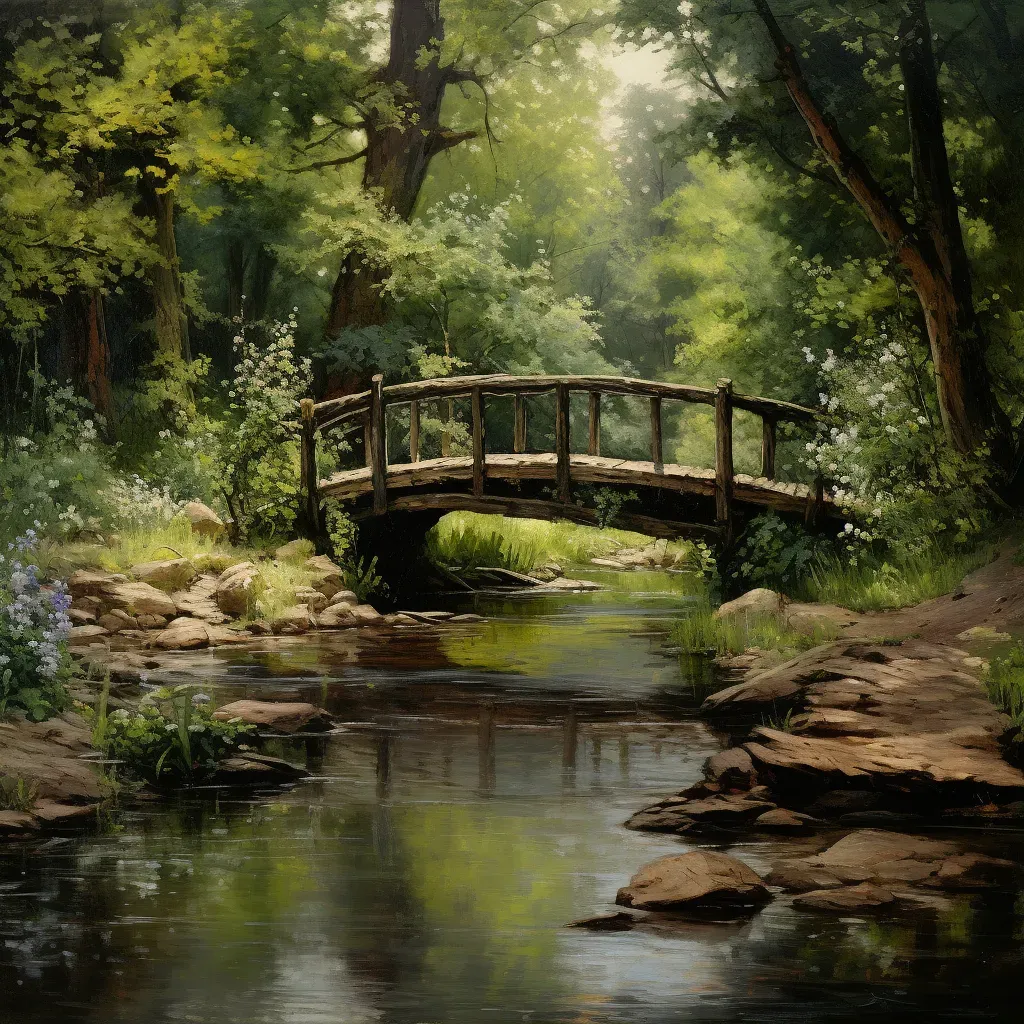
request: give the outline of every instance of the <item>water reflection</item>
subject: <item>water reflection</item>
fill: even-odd
[[[127,813],[109,834],[51,845],[33,858],[15,850],[0,855],[0,1019],[3,1023],[212,1024],[591,1022],[1012,1019],[1021,961],[1021,912],[1016,893],[933,899],[914,911],[876,920],[820,918],[774,903],[752,921],[728,926],[680,924],[621,934],[595,934],[562,928],[567,921],[607,909],[616,889],[641,862],[686,847],[679,839],[629,833],[620,824],[645,799],[692,781],[720,740],[694,717],[698,696],[662,645],[666,619],[680,599],[673,593],[647,598],[547,599],[457,638],[435,631],[390,640],[384,650],[321,641],[279,653],[232,654],[215,675],[226,692],[304,694],[329,706],[352,722],[345,736],[278,745],[277,752],[307,763],[316,778],[288,793],[252,800],[189,797]],[[740,853],[758,868],[787,853],[780,844],[751,844]],[[1004,855],[1024,857],[1017,835],[987,837]]]

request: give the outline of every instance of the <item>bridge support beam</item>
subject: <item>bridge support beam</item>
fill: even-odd
[[[568,504],[571,500],[570,435],[570,391],[567,384],[559,383],[556,388],[555,444],[556,448],[556,485],[558,500],[564,504]]]
[[[303,514],[306,536],[316,543],[321,533],[319,488],[316,458],[316,439],[315,406],[313,399],[306,398],[300,401],[301,433],[300,474],[300,491],[304,498]]]
[[[369,440],[371,477],[373,488],[374,512],[379,515],[385,513],[387,506],[387,449],[385,407],[383,396],[383,376],[379,374],[373,376],[371,383],[369,424]]]
[[[724,547],[731,547],[734,538],[733,505],[734,473],[733,450],[733,409],[732,380],[722,379],[717,382],[715,401],[716,460],[716,522],[722,532]]]

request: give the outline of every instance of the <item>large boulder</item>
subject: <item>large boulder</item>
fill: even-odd
[[[294,605],[283,610],[269,622],[272,630],[275,634],[295,634],[307,632],[315,624],[307,605]]]
[[[218,577],[206,573],[192,582],[187,590],[176,591],[171,595],[179,615],[195,617],[209,623],[218,624],[225,622],[227,618],[214,600],[218,586]]]
[[[182,509],[180,513],[188,519],[193,533],[203,537],[216,538],[224,532],[225,525],[216,512],[200,501],[194,501],[186,504]]]
[[[241,720],[246,723],[270,729],[281,733],[292,734],[302,731],[321,731],[331,728],[333,720],[328,713],[312,704],[303,702],[276,702],[252,700],[240,700],[222,706],[214,714],[214,718],[221,721]]]
[[[236,616],[244,615],[248,611],[255,594],[259,573],[257,567],[251,562],[242,562],[228,568],[219,577],[214,595],[217,606],[225,615]]]
[[[109,631],[97,624],[86,624],[72,627],[69,634],[69,646],[74,648],[83,647],[102,640],[110,635]]]
[[[331,596],[328,601],[328,607],[333,607],[339,605],[345,605],[353,607],[359,604],[359,597],[351,590],[344,589],[338,591]]]
[[[155,646],[168,650],[188,650],[208,647],[210,643],[210,636],[206,624],[200,620],[187,617],[179,617],[170,622],[167,627],[159,632],[153,642]]]
[[[781,594],[766,588],[758,588],[748,592],[737,598],[721,605],[714,613],[715,619],[746,618],[767,618],[781,615],[783,608],[783,598]]]
[[[166,591],[183,589],[196,574],[192,563],[186,558],[151,561],[134,565],[131,571],[134,578]]]
[[[317,555],[307,559],[303,565],[313,574],[311,586],[329,599],[345,589],[344,580],[344,570],[325,555]]]
[[[140,628],[137,618],[130,615],[122,609],[115,608],[98,618],[97,624],[112,634],[127,630],[134,630]]]
[[[112,583],[103,589],[101,598],[109,608],[122,609],[131,615],[146,614],[173,617],[176,613],[175,604],[168,594],[147,583],[141,582]]]
[[[368,604],[361,604],[351,608],[351,613],[358,625],[368,625],[379,624],[382,620],[383,616],[378,611]]]
[[[1009,880],[1019,870],[1013,862],[963,850],[958,843],[872,829],[854,831],[818,855],[783,862],[773,867],[767,882],[795,891],[834,888],[868,882],[887,887],[895,885],[918,886],[955,891],[983,888]]]
[[[743,862],[718,852],[701,850],[684,854],[663,857],[644,866],[616,896],[616,904],[647,910],[702,910],[753,911],[771,899],[771,895],[759,876]]]
[[[73,572],[67,581],[68,590],[75,601],[84,597],[101,597],[109,586],[127,582],[127,576],[121,574],[89,569],[81,569]]]
[[[331,605],[322,611],[318,617],[318,622],[321,628],[329,629],[354,627],[360,624],[353,614],[353,605],[345,604]]]

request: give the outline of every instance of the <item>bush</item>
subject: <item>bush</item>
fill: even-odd
[[[64,710],[69,702],[65,684],[71,673],[71,661],[66,647],[71,626],[67,615],[70,599],[61,583],[43,587],[40,581],[37,566],[26,563],[36,539],[34,531],[30,530],[8,546],[8,555],[0,555],[0,715],[21,710],[33,721],[42,721]]]
[[[1024,735],[1024,644],[1017,642],[1006,657],[993,659],[990,665],[986,680],[989,695],[993,702],[1011,718],[1015,732],[1014,738],[1018,743]]]
[[[266,539],[290,535],[298,512],[299,477],[298,402],[311,388],[310,360],[296,358],[294,337],[298,326],[294,313],[286,323],[242,325],[234,341],[238,361],[229,393],[233,421],[224,427],[219,458],[225,496],[234,524],[235,539]]]
[[[255,733],[255,728],[236,720],[222,722],[212,717],[214,709],[208,697],[188,684],[170,689],[160,689],[144,697],[135,711],[119,709],[99,718],[94,729],[94,740],[110,758],[120,762],[119,772],[150,783],[193,786],[208,780],[213,775],[220,760],[236,751],[247,749],[243,741]]]
[[[789,592],[804,579],[816,558],[822,554],[826,546],[824,541],[811,535],[800,526],[786,522],[774,513],[767,513],[752,520],[743,537],[737,555],[738,566],[732,575],[756,587],[765,587]]]

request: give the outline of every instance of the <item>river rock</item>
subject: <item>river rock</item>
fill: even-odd
[[[176,608],[173,601],[168,594],[145,582],[112,583],[102,589],[101,598],[110,608],[121,609],[131,614],[149,614],[162,615],[169,618],[176,614]]]
[[[357,625],[371,625],[380,623],[383,617],[378,611],[368,604],[361,604],[351,608],[351,613]]]
[[[226,616],[219,608],[215,599],[219,578],[210,574],[204,574],[193,580],[187,590],[176,591],[171,595],[178,614],[198,618],[206,622],[218,624],[226,621]]]
[[[733,600],[722,604],[714,613],[714,618],[722,620],[733,618],[762,618],[778,616],[782,613],[783,599],[781,594],[766,588],[756,588]]]
[[[454,618],[454,613],[445,611],[404,611],[399,614],[404,615],[419,623],[426,624],[434,624],[447,621]]]
[[[861,912],[890,906],[896,902],[895,894],[887,889],[868,883],[810,891],[796,897],[793,902],[794,906],[803,910],[842,913]]]
[[[172,591],[184,588],[196,574],[192,563],[186,558],[151,561],[134,565],[131,570],[132,574],[136,579],[166,591]]]
[[[302,731],[323,731],[332,727],[333,719],[326,711],[312,704],[303,702],[276,702],[252,700],[240,700],[224,705],[214,712],[213,718],[222,721],[239,719],[246,723],[275,730],[281,733],[292,734]]]
[[[134,630],[139,628],[138,620],[120,608],[114,608],[100,617],[97,624],[113,634],[125,630]]]
[[[657,802],[634,814],[625,824],[630,829],[646,831],[681,833],[735,829],[751,822],[766,812],[775,809],[776,804],[756,792],[723,792],[716,783],[699,783],[676,795]]]
[[[165,627],[167,623],[167,618],[161,615],[141,614],[136,617],[139,628],[146,630],[161,629]]]
[[[387,614],[383,616],[382,620],[385,625],[394,626],[415,626],[423,624],[419,620],[405,613],[400,612]]]
[[[331,605],[318,615],[318,622],[321,628],[330,629],[356,627],[359,623],[353,613],[353,606],[347,604]]]
[[[182,509],[180,514],[184,515],[188,520],[193,533],[200,536],[214,539],[220,536],[225,530],[225,525],[216,512],[200,501],[193,501],[186,504]]]
[[[26,811],[0,810],[0,836],[11,837],[30,833],[39,830],[39,822],[32,813]]]
[[[95,611],[78,608],[70,608],[68,612],[68,619],[75,625],[79,626],[92,624],[96,623],[97,617]]]
[[[110,585],[126,583],[128,578],[123,574],[87,569],[82,569],[74,571],[67,581],[68,590],[73,599],[77,600],[83,597],[100,597]]]
[[[344,581],[344,571],[326,555],[319,555],[308,558],[303,565],[313,574],[311,585],[329,599],[341,591],[345,590]]]
[[[339,590],[328,599],[328,607],[334,607],[340,605],[346,605],[354,607],[360,603],[358,597],[352,590]]]
[[[249,608],[259,573],[257,567],[251,562],[242,562],[228,568],[218,578],[214,598],[219,610],[230,617],[244,615]]]
[[[295,593],[295,598],[297,604],[306,606],[311,613],[315,614],[322,610],[327,606],[328,600],[321,592],[315,589],[302,587],[297,589]]]
[[[852,832],[821,853],[809,857],[786,861],[774,866],[767,878],[768,883],[792,890],[820,889],[871,882],[877,885],[914,885],[953,891],[967,891],[1007,882],[1018,870],[1018,866],[1009,861],[963,850],[958,843],[878,830],[865,829]]]
[[[308,559],[313,553],[313,543],[307,539],[296,538],[276,548],[274,552],[275,559],[282,561],[292,561]]]
[[[239,752],[219,762],[212,781],[216,784],[229,786],[272,785],[281,785],[307,777],[309,773],[304,769],[281,759],[251,752]]]
[[[536,593],[551,592],[594,592],[604,589],[601,584],[593,581],[573,579],[562,577],[558,577],[546,582],[540,582],[532,591]]]
[[[616,904],[647,910],[714,910],[753,911],[772,898],[760,877],[744,863],[721,853],[703,850],[663,857],[644,866],[616,896]]]
[[[786,624],[792,631],[806,635],[812,635],[818,632],[834,637],[839,635],[843,629],[856,624],[858,620],[856,614],[847,609],[832,604],[817,604],[791,603],[784,607],[783,614]]]
[[[741,747],[726,749],[710,757],[704,765],[704,776],[710,781],[715,782],[726,788],[748,790],[757,782],[757,773],[750,755]]]
[[[153,642],[155,646],[168,650],[188,650],[208,647],[210,643],[210,637],[206,624],[200,620],[187,617],[179,617],[171,621],[164,630],[160,631]]]
[[[79,716],[70,712],[41,723],[32,723],[20,718],[0,723],[0,776],[23,780],[34,789],[38,801],[48,800],[57,804],[94,806],[107,797],[107,790],[96,768],[81,756],[91,751],[91,727]]]
[[[596,931],[628,931],[637,923],[637,916],[624,911],[596,915],[568,923],[565,927]]]
[[[69,647],[82,647],[110,636],[108,631],[98,624],[73,626],[69,633]]]
[[[271,628],[275,634],[297,634],[306,632],[313,626],[314,621],[307,606],[297,604],[284,609],[270,621]]]
[[[759,815],[754,822],[755,827],[765,830],[783,832],[804,832],[814,820],[811,816],[783,808],[775,808]]]

